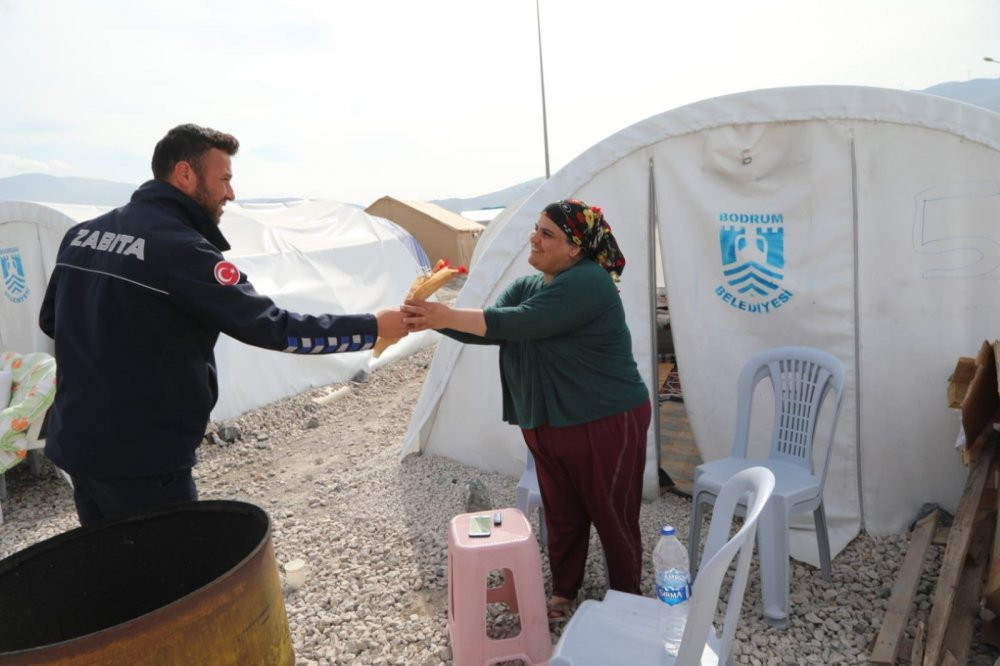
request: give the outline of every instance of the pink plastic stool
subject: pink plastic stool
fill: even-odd
[[[515,508],[501,509],[502,525],[493,525],[491,535],[487,537],[469,537],[469,521],[472,516],[492,515],[492,511],[456,515],[450,522],[448,542],[449,601],[448,626],[455,666],[483,666],[506,660],[521,659],[534,666],[546,665],[553,649],[548,624],[541,560],[538,543],[524,514]],[[489,638],[486,631],[487,603],[506,603],[511,611],[519,613],[521,630],[517,636],[499,639]],[[496,569],[503,572],[504,584],[495,588],[487,588],[487,576]]]

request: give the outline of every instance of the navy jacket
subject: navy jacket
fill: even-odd
[[[107,478],[161,474],[192,467],[218,393],[213,349],[220,331],[253,346],[295,353],[328,353],[371,349],[378,332],[374,315],[301,315],[278,308],[269,297],[258,294],[248,280],[220,253],[230,248],[215,222],[194,200],[166,182],[153,180],[141,185],[127,205],[71,228],[63,238],[40,312],[40,328],[55,341],[57,389],[47,428],[45,452],[57,465],[72,474]]]

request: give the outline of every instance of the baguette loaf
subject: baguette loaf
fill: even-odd
[[[415,277],[406,297],[408,299],[424,300],[450,281],[458,274],[463,274],[468,271],[463,267],[454,268],[449,265],[447,259],[442,259],[437,261],[432,270]],[[386,338],[379,335],[372,350],[374,358],[378,358],[385,349],[399,340],[399,338]]]

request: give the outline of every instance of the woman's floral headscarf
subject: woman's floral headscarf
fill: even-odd
[[[611,231],[610,225],[606,221],[600,208],[576,199],[566,199],[547,205],[543,212],[549,219],[562,228],[570,240],[583,249],[584,255],[601,265],[611,276],[614,281],[618,281],[623,271],[626,262]]]

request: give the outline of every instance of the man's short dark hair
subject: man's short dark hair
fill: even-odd
[[[202,159],[211,148],[221,149],[231,156],[237,153],[239,146],[238,140],[233,135],[193,124],[184,124],[171,129],[155,146],[151,164],[154,178],[160,180],[167,180],[177,162],[187,161],[197,174],[201,175]]]

